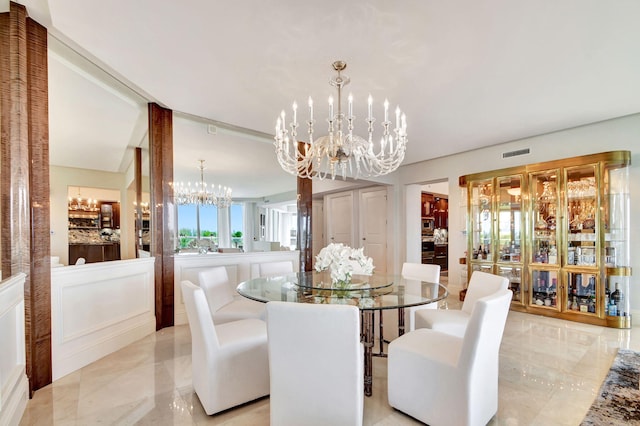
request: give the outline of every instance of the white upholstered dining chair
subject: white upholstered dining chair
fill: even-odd
[[[301,303],[269,302],[267,306],[267,323],[271,388],[270,403],[270,413],[271,425],[361,425],[363,420],[364,394],[364,362],[363,347],[360,341],[360,313],[358,307],[346,305],[321,305]]]
[[[259,264],[259,273],[260,277],[268,277],[272,276],[283,275],[294,272],[293,261],[277,261],[273,262],[265,262]]]
[[[214,324],[221,324],[242,319],[253,318],[264,319],[265,315],[265,304],[253,300],[247,299],[237,294],[229,281],[227,270],[224,266],[212,268],[199,272],[198,277],[200,287],[204,290]]]
[[[428,282],[436,284],[439,284],[440,280],[440,265],[434,264],[422,264],[406,262],[403,265],[401,273],[402,277],[406,280],[411,280]],[[430,304],[407,308],[405,309],[408,314],[408,330],[411,331],[415,329],[415,313],[420,310],[427,309],[437,309],[438,305],[438,302],[428,303]],[[411,285],[414,283],[408,282],[404,285]],[[437,285],[435,289],[435,294],[437,294]],[[417,283],[417,285],[422,285],[421,283]]]
[[[418,329],[405,334],[390,343],[388,355],[388,401],[391,406],[431,426],[455,426],[486,425],[498,410],[499,349],[513,292],[504,289],[478,300],[474,303],[470,321],[463,338],[429,329]]]
[[[258,319],[246,319],[218,325],[214,325],[203,289],[188,281],[182,281],[181,287],[191,333],[192,345],[192,379],[194,389],[206,413],[210,415],[269,394],[269,372],[266,322]]]
[[[460,337],[464,335],[471,314],[476,301],[485,296],[507,289],[510,281],[505,277],[500,276],[478,271],[474,271],[469,282],[464,302],[460,310],[445,309],[429,310],[421,310],[415,312],[415,329],[427,328],[436,330],[455,335]]]

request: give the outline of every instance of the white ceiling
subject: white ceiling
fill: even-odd
[[[279,170],[269,141],[277,114],[294,100],[303,105],[310,94],[315,99],[319,118],[322,101],[334,92],[327,82],[333,74],[330,64],[338,58],[347,62],[357,118],[366,115],[366,97],[371,92],[380,116],[384,97],[407,113],[409,142],[405,164],[621,116],[640,112],[640,1],[554,0],[360,1],[257,0],[228,2],[205,0],[182,2],[159,0],[22,0],[32,17],[49,28],[54,52],[50,55],[51,162],[55,164],[119,171],[126,166],[132,148],[146,140],[146,102],[157,102],[183,114],[174,116],[175,180],[197,178],[197,159],[206,159],[208,181],[234,186],[234,196],[266,196],[295,188],[295,180]],[[91,65],[79,66],[55,43],[57,38],[109,73]],[[224,123],[253,131],[251,136],[225,129]],[[217,135],[208,134],[208,124],[216,122]]]

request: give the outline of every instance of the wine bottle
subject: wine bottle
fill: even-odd
[[[624,294],[620,291],[619,286],[619,285],[616,281],[615,285],[615,289],[611,296],[610,296],[613,303],[615,304],[616,308],[616,315],[618,316],[622,316],[624,312],[622,308],[623,308],[622,305],[624,301]]]
[[[610,290],[608,286],[608,284],[605,289],[605,315],[609,315],[610,296]]]

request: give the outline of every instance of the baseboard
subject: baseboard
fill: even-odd
[[[66,356],[57,357],[53,356],[53,381],[57,380],[101,358],[141,339],[156,331],[155,317],[150,317],[143,322],[134,326],[127,330],[118,334],[109,336],[103,340],[91,342],[91,344]]]
[[[0,425],[19,425],[24,413],[29,396],[28,379],[23,368],[19,375],[15,380],[14,386],[9,390],[7,395],[2,395],[3,399],[0,405]],[[7,400],[3,400],[5,396]]]

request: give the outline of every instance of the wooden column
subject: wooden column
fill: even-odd
[[[135,249],[136,257],[139,257],[139,250],[143,249],[141,240],[142,238],[142,149],[136,146],[134,154],[134,181],[136,198],[135,217]]]
[[[28,17],[24,6],[11,2],[9,13],[0,17],[0,77],[1,81],[0,104],[1,129],[0,172],[0,225],[2,276],[8,277],[19,272],[26,273],[25,292],[25,320],[26,368],[31,393],[52,381],[51,354],[50,243],[48,108],[47,30]]]
[[[172,111],[153,103],[148,104],[149,126],[150,172],[151,247],[151,255],[155,257],[155,296],[156,330],[174,325],[174,275],[175,221],[172,215],[174,209],[173,202],[173,192],[170,184],[173,180],[173,144]]]
[[[297,219],[298,223],[297,230],[297,243],[300,254],[300,271],[311,271],[313,266],[312,249],[312,179],[297,177]],[[299,150],[304,153],[304,142],[299,142]]]

